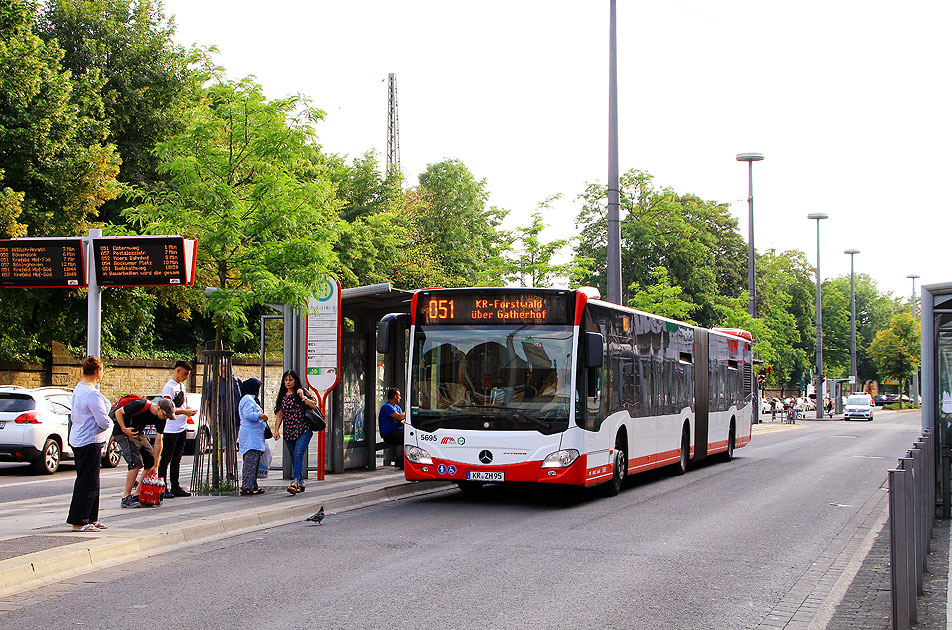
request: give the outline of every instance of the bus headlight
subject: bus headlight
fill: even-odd
[[[405,449],[405,455],[410,462],[418,464],[432,464],[433,462],[429,453],[424,449],[414,446],[410,446]]]
[[[574,449],[565,449],[549,454],[544,460],[540,468],[564,468],[570,466],[579,456],[579,452]]]

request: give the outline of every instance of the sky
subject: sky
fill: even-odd
[[[827,0],[784,3],[755,0],[617,0],[619,137],[620,170],[639,169],[653,174],[657,185],[730,205],[745,241],[748,236],[748,166],[735,160],[737,152],[761,152],[766,159],[753,165],[755,245],[758,251],[801,249],[815,265],[817,233],[809,212],[828,213],[820,228],[821,278],[850,274],[850,257],[842,251],[855,247],[855,272],[871,274],[882,289],[907,298],[913,290],[909,274],[922,276],[915,285],[952,281],[947,246],[952,245],[949,201],[941,193],[949,180],[952,133],[948,65],[952,55],[952,3],[936,1]],[[609,0],[348,0],[200,0],[165,0],[166,13],[175,16],[178,43],[218,47],[217,61],[233,79],[254,75],[272,99],[302,93],[327,114],[316,130],[325,151],[355,157],[374,149],[383,164],[386,154],[388,73],[397,74],[401,168],[412,186],[429,163],[460,159],[476,177],[487,181],[491,204],[511,211],[505,227],[521,226],[544,199],[561,192],[562,197],[545,216],[550,240],[574,235],[579,196],[587,182],[607,182]]]

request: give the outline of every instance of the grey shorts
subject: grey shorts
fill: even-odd
[[[145,436],[141,434],[131,438],[122,432],[114,434],[114,439],[119,446],[123,456],[128,465],[129,470],[137,469],[145,467],[149,468],[153,467],[155,463],[153,446]]]

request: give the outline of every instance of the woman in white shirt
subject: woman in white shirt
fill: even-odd
[[[73,531],[90,532],[106,529],[106,525],[98,520],[100,489],[101,448],[107,438],[111,423],[108,413],[110,406],[108,401],[97,388],[103,373],[103,363],[98,357],[90,356],[85,359],[83,365],[83,378],[74,389],[71,407],[72,426],[69,435],[69,443],[73,450],[76,476],[67,523],[71,524]]]

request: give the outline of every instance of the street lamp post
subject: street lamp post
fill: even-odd
[[[855,290],[854,255],[860,253],[860,250],[854,249],[848,249],[843,252],[851,257],[851,290],[850,297],[851,329],[851,392],[856,390],[858,382],[857,360],[856,353],[856,317]]]
[[[816,419],[823,419],[823,408],[821,396],[823,381],[822,338],[822,312],[821,289],[819,225],[820,221],[830,217],[824,213],[811,213],[806,217],[811,220],[816,220],[817,241],[816,290],[816,352],[817,370],[815,390],[816,402]]]
[[[748,253],[748,280],[749,302],[749,313],[751,317],[756,317],[755,259],[754,234],[754,218],[752,180],[752,166],[754,161],[760,161],[764,159],[764,155],[760,153],[749,152],[745,153],[738,153],[735,160],[748,163],[748,190],[749,230]]]
[[[913,320],[914,323],[917,316],[915,282],[920,276],[916,274],[910,274],[906,277],[912,280],[912,296],[911,305]],[[915,405],[919,405],[919,393],[918,372],[918,368],[915,368],[913,375],[913,396],[911,397]]]
[[[748,272],[749,314],[752,318],[756,317],[755,255],[754,238],[754,220],[752,178],[752,162],[764,160],[763,154],[752,152],[738,153],[735,160],[748,163],[748,199],[749,221],[748,262]],[[756,376],[751,368],[753,415],[753,422],[757,424],[760,420],[759,388],[756,380]]]
[[[610,0],[609,66],[609,168],[607,194],[608,198],[607,219],[606,288],[608,301],[617,304],[622,304],[621,255],[620,248],[620,210],[618,140],[617,77],[616,10],[616,0]]]

